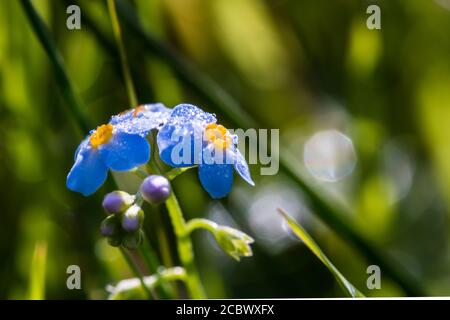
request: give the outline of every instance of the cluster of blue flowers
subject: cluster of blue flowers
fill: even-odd
[[[150,145],[146,137],[152,129],[158,130],[157,141],[160,158],[168,165],[174,167],[187,167],[198,165],[198,172],[200,181],[205,190],[215,199],[225,197],[230,191],[232,186],[234,169],[248,184],[254,185],[246,161],[237,148],[237,137],[233,135],[222,125],[218,124],[215,116],[189,104],[181,104],[172,109],[166,108],[162,103],[142,105],[112,117],[108,123],[98,127],[90,132],[89,136],[81,142],[75,153],[75,162],[67,177],[67,188],[87,196],[95,192],[106,180],[108,170],[119,171],[127,171],[147,163],[150,159]],[[221,161],[210,161],[220,155]],[[187,144],[189,148],[179,148]]]

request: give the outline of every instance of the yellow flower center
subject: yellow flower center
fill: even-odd
[[[211,123],[206,126],[205,133],[205,138],[211,143],[213,143],[216,148],[223,150],[228,148],[232,143],[232,139],[228,131],[224,126],[215,124],[216,123]]]
[[[89,139],[92,147],[95,148],[108,142],[111,138],[113,134],[112,132],[114,127],[110,124],[105,124],[98,127],[97,128],[91,135]]]

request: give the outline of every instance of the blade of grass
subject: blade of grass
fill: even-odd
[[[290,217],[286,212],[279,208],[278,211],[282,216],[285,220],[291,229],[295,234],[321,262],[325,265],[335,278],[338,283],[341,287],[344,292],[350,297],[356,298],[357,297],[364,297],[364,295],[358,290],[347,280],[327,257],[318,245],[302,226]]]
[[[129,101],[132,107],[137,106],[137,98],[132,79],[130,73],[127,57],[125,52],[119,20],[117,14],[116,8],[114,0],[107,0],[108,7],[111,19],[113,30],[114,35],[119,52],[121,64],[127,90]]]
[[[47,244],[46,240],[41,242],[36,242],[30,266],[29,281],[29,300],[41,300],[45,299],[45,288],[46,270],[47,248]]]
[[[280,170],[286,174],[307,194],[311,201],[311,208],[321,219],[325,223],[338,234],[349,242],[364,255],[372,263],[379,265],[385,273],[400,285],[409,296],[425,296],[424,290],[407,270],[398,265],[391,257],[385,254],[362,235],[352,224],[345,220],[351,214],[329,195],[309,181],[294,165],[300,160],[291,155],[286,147],[280,145]],[[116,1],[119,15],[124,23],[134,34],[148,52],[158,57],[169,65],[181,81],[191,88],[207,101],[217,107],[220,112],[224,113],[236,127],[247,128],[259,128],[258,124],[251,115],[246,112],[237,101],[209,77],[196,68],[186,59],[158,40],[142,28],[132,6],[125,1]]]
[[[44,23],[30,1],[31,0],[21,0],[21,3],[35,33],[47,54],[54,68],[55,76],[58,84],[61,90],[61,92],[67,103],[68,111],[72,119],[74,119],[77,124],[77,130],[81,130],[81,134],[84,135],[88,133],[91,127],[83,112],[84,108],[80,98],[75,94],[75,90],[64,67],[64,61],[46,27]]]

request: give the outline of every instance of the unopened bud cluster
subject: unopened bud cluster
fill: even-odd
[[[100,229],[103,236],[107,237],[109,243],[113,246],[123,246],[129,249],[135,249],[143,242],[143,235],[142,226],[144,218],[144,213],[140,206],[136,202],[136,196],[127,193],[123,191],[115,191],[105,195],[102,205],[105,211],[109,214],[107,218],[103,220]],[[142,183],[140,187],[140,195],[142,199],[152,204],[159,204],[167,200],[171,192],[170,182],[164,177],[159,175],[149,175]]]
[[[105,195],[103,202],[103,207],[108,214],[108,217],[101,222],[100,230],[103,236],[107,237],[109,244],[113,246],[119,246],[121,245],[129,249],[135,249],[143,242],[143,233],[141,229],[144,218],[144,213],[140,206],[135,203],[135,197],[123,191],[115,191]]]

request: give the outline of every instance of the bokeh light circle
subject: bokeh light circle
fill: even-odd
[[[305,144],[304,147],[304,163],[309,172],[317,179],[322,181],[333,182],[339,181],[352,173],[356,165],[357,159],[352,140],[350,138],[336,130],[326,130],[315,133]]]

